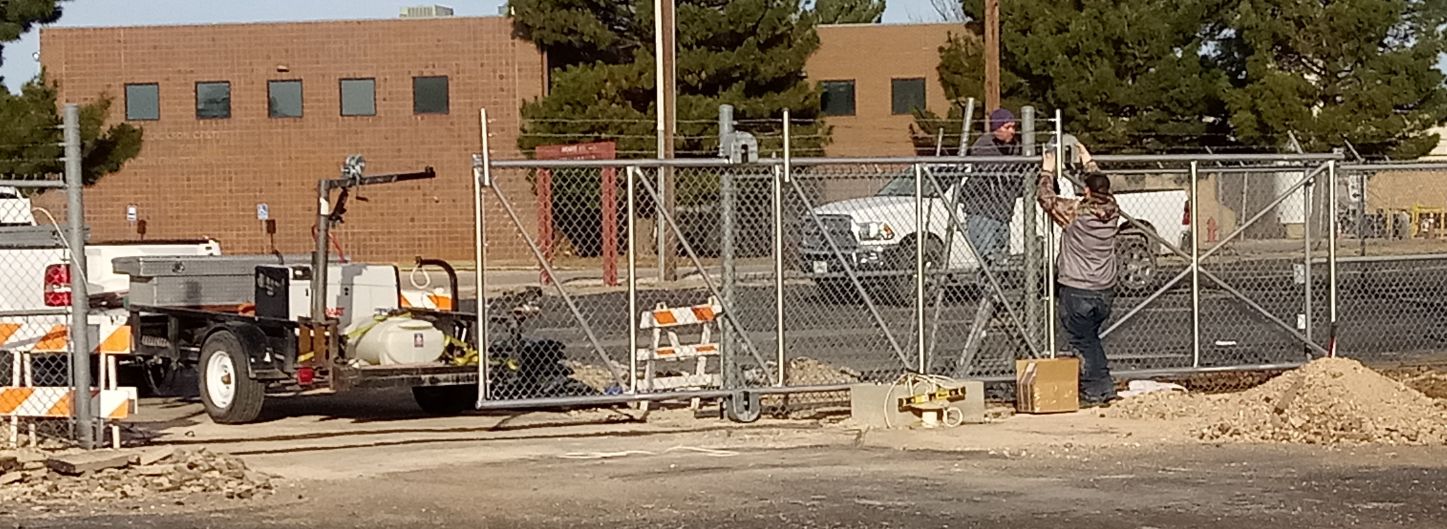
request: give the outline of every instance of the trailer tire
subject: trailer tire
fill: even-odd
[[[202,345],[199,382],[200,393],[206,411],[213,421],[219,424],[243,424],[255,421],[261,413],[265,396],[265,385],[249,377],[249,358],[241,341],[232,331],[223,330],[211,334]]]
[[[418,386],[412,388],[414,399],[418,406],[428,415],[445,416],[456,415],[475,408],[478,385],[449,385],[447,386]]]

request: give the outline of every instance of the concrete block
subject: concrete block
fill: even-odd
[[[85,473],[114,468],[122,468],[129,465],[136,456],[128,452],[120,452],[98,451],[52,457],[46,461],[47,468],[57,473],[67,475],[80,475]]]
[[[176,447],[160,447],[154,449],[148,450],[141,453],[139,457],[139,464],[143,466],[147,466],[155,464],[173,457],[177,452]]]
[[[902,386],[894,386],[887,384],[858,384],[850,387],[852,420],[861,425],[876,428],[902,428],[917,424],[919,420],[918,413],[911,411],[899,411],[898,406],[898,399],[909,395],[908,389]],[[966,392],[965,398],[949,402],[949,407],[958,410],[958,416],[963,417],[963,424],[976,424],[986,422],[986,408],[983,382],[971,380],[955,381],[959,387],[963,387]]]

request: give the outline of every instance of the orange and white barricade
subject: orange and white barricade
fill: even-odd
[[[672,309],[661,303],[654,310],[643,312],[639,328],[652,331],[652,342],[650,348],[641,348],[636,352],[638,360],[644,363],[638,390],[648,392],[684,389],[721,387],[721,374],[708,372],[708,358],[720,355],[719,344],[713,339],[713,329],[719,316],[723,313],[723,308],[715,298],[710,298],[706,304]],[[694,360],[693,372],[669,376],[658,376],[660,362],[681,362]],[[699,342],[695,344],[683,344],[678,335],[679,328],[694,326],[701,328]]]
[[[399,304],[400,308],[410,308],[429,309],[443,311],[449,311],[454,310],[454,300],[444,289],[438,288],[430,292],[423,290],[401,290]]]
[[[0,321],[0,349],[10,354],[10,384],[0,387],[0,417],[9,417],[9,441],[18,445],[21,419],[48,419],[73,417],[74,412],[75,388],[55,382],[69,382],[67,375],[66,380],[36,380],[36,360],[69,354],[71,346],[69,316],[46,316],[14,321]],[[117,376],[117,357],[131,353],[131,331],[125,311],[110,311],[90,314],[89,321],[93,343],[92,353],[99,356],[99,372],[95,374],[91,410],[97,420],[110,422],[111,444],[118,447],[120,443],[119,426],[112,423],[136,414],[138,397],[136,387],[118,387]],[[31,443],[36,442],[33,423],[30,432]]]

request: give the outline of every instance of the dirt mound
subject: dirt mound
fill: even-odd
[[[85,504],[116,500],[155,500],[174,501],[198,495],[210,498],[245,499],[271,494],[275,487],[271,476],[250,470],[239,458],[203,450],[158,449],[146,452],[119,452],[107,451],[50,455],[23,454],[19,457],[7,456],[13,463],[0,477],[0,505],[33,503],[39,505]]]
[[[1317,360],[1248,391],[1226,395],[1208,395],[1150,394],[1125,400],[1109,410],[1108,415],[1135,419],[1180,421],[1186,424],[1193,436],[1207,441],[1228,440],[1317,444],[1353,444],[1436,445],[1447,444],[1447,408],[1419,392],[1367,368],[1354,360],[1333,358]]]

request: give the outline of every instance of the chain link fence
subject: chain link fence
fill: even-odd
[[[1060,237],[1033,203],[1041,156],[995,158],[771,159],[750,163],[704,160],[492,161],[483,209],[504,212],[509,236],[497,239],[495,226],[486,230],[488,252],[535,257],[524,273],[487,289],[491,292],[530,292],[533,309],[514,310],[513,297],[493,295],[491,314],[529,314],[493,329],[488,399],[499,404],[539,399],[570,403],[726,396],[741,389],[764,395],[764,405],[779,412],[846,404],[846,387],[859,382],[890,383],[909,373],[926,373],[999,382],[1013,380],[1015,359],[1072,353],[1054,305],[1054,259]],[[1347,282],[1359,267],[1331,251],[1348,218],[1331,206],[1350,171],[1339,170],[1335,155],[1175,155],[1167,156],[1097,156],[1124,214],[1116,244],[1120,271],[1113,312],[1102,333],[1114,369],[1126,377],[1288,368],[1338,349],[1362,357],[1413,352],[1364,339],[1356,313],[1379,301]],[[535,187],[542,171],[553,185],[545,218],[518,214],[539,196],[513,192]],[[1223,197],[1221,182],[1228,177],[1271,192],[1266,199],[1241,203]],[[1052,185],[1062,197],[1076,196],[1080,183],[1067,177]],[[1387,288],[1378,272],[1373,288]]]
[[[115,382],[102,378],[100,386],[91,385],[93,333],[86,321],[89,315],[85,268],[86,245],[81,182],[81,153],[78,106],[68,103],[63,110],[65,175],[9,176],[0,181],[0,420],[5,420],[5,434],[0,436],[0,445],[18,446],[23,440],[35,445],[43,438],[75,440],[88,449],[96,438],[101,421],[92,421],[94,405],[106,401],[95,389]],[[31,199],[47,192],[64,195],[65,210],[53,212],[35,205]]]
[[[0,412],[7,424],[3,442],[15,446],[20,440],[72,436],[70,393],[72,374],[70,358],[71,294],[71,254],[63,225],[57,223],[52,212],[32,206],[30,198],[43,192],[64,193],[59,176],[5,182],[0,185],[0,275],[0,368]]]

